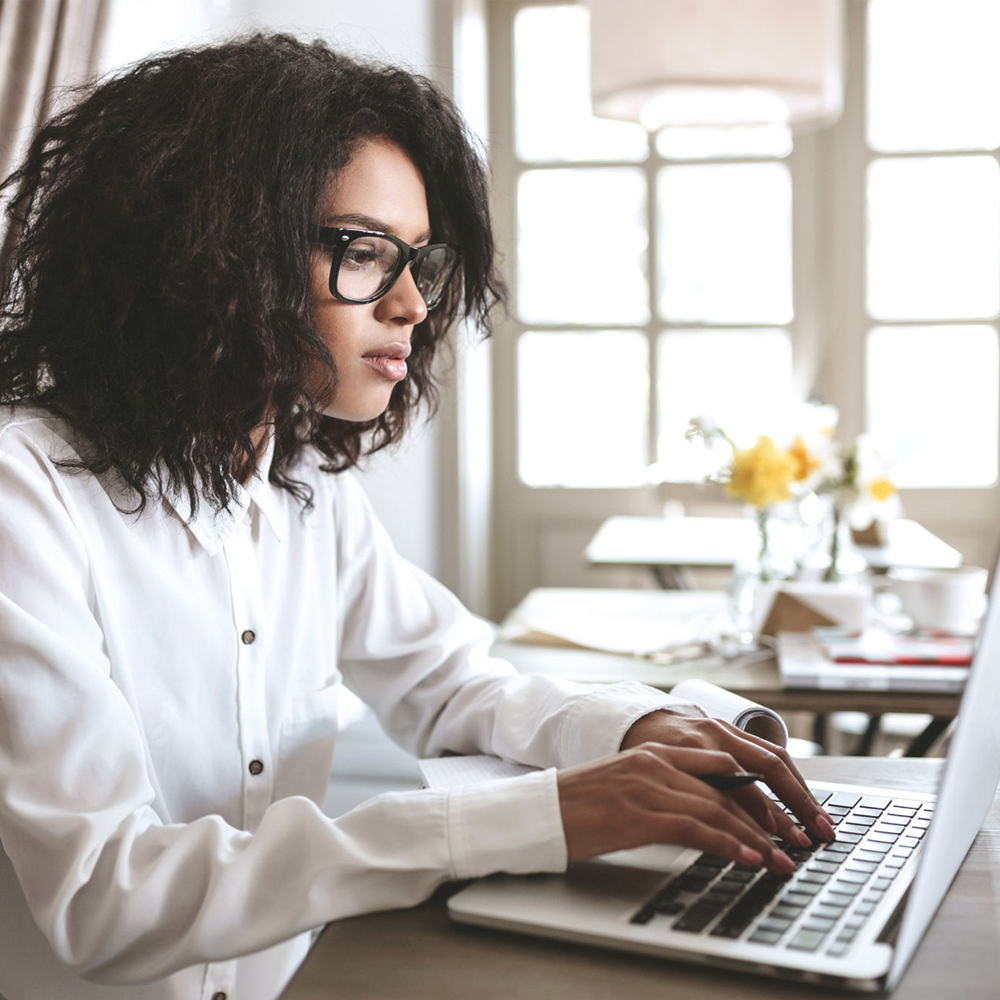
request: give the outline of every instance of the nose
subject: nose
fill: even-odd
[[[415,283],[411,267],[407,266],[388,292],[376,302],[376,317],[382,322],[392,322],[408,325],[415,325],[426,319],[428,309]]]

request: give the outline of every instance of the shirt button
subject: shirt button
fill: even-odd
[[[255,759],[250,762],[249,769],[250,774],[254,776],[260,775],[263,771],[264,767],[263,763],[259,760]]]
[[[251,644],[255,641],[256,635],[254,631],[248,629],[242,632],[241,637],[242,642],[247,645]]]

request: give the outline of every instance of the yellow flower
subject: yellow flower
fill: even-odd
[[[788,453],[796,464],[793,476],[795,481],[800,482],[805,480],[822,466],[822,460],[810,452],[801,436],[797,436],[788,450]]]
[[[886,477],[872,479],[867,485],[867,490],[872,499],[878,502],[884,502],[896,494],[896,489],[893,483]]]
[[[751,449],[735,450],[730,479],[725,485],[725,491],[728,495],[760,508],[789,499],[791,483],[795,480],[797,466],[795,458],[786,450],[778,448],[770,437],[765,435],[760,437]]]

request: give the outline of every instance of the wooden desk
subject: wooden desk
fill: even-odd
[[[662,587],[683,586],[683,571],[690,567],[730,567],[752,558],[759,544],[758,530],[754,521],[748,518],[708,517],[667,517],[614,516],[606,519],[585,550],[585,558],[592,565],[650,568]],[[900,519],[887,525],[887,544],[881,547],[859,546],[858,550],[873,570],[882,571],[897,566],[952,568],[962,564],[962,555],[914,520]]]
[[[443,891],[423,906],[344,920],[328,926],[282,996],[282,1000],[626,1000],[799,1000],[842,1000],[849,994],[581,946],[457,925],[447,919]],[[999,796],[892,1000],[938,1000],[960,996],[964,1000],[995,1000],[1000,970],[1000,800]],[[801,760],[800,767],[808,778],[858,781],[911,790],[932,790],[939,776],[941,761],[830,757]]]

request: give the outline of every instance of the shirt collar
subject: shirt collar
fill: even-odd
[[[274,487],[267,481],[274,454],[274,436],[269,433],[266,448],[259,461],[256,472],[246,485],[236,484],[229,511],[216,511],[201,497],[196,512],[192,513],[190,499],[184,491],[173,489],[166,494],[166,500],[191,531],[209,555],[215,555],[239,525],[245,525],[251,518],[251,505],[255,505],[277,540],[282,541],[283,536]]]

